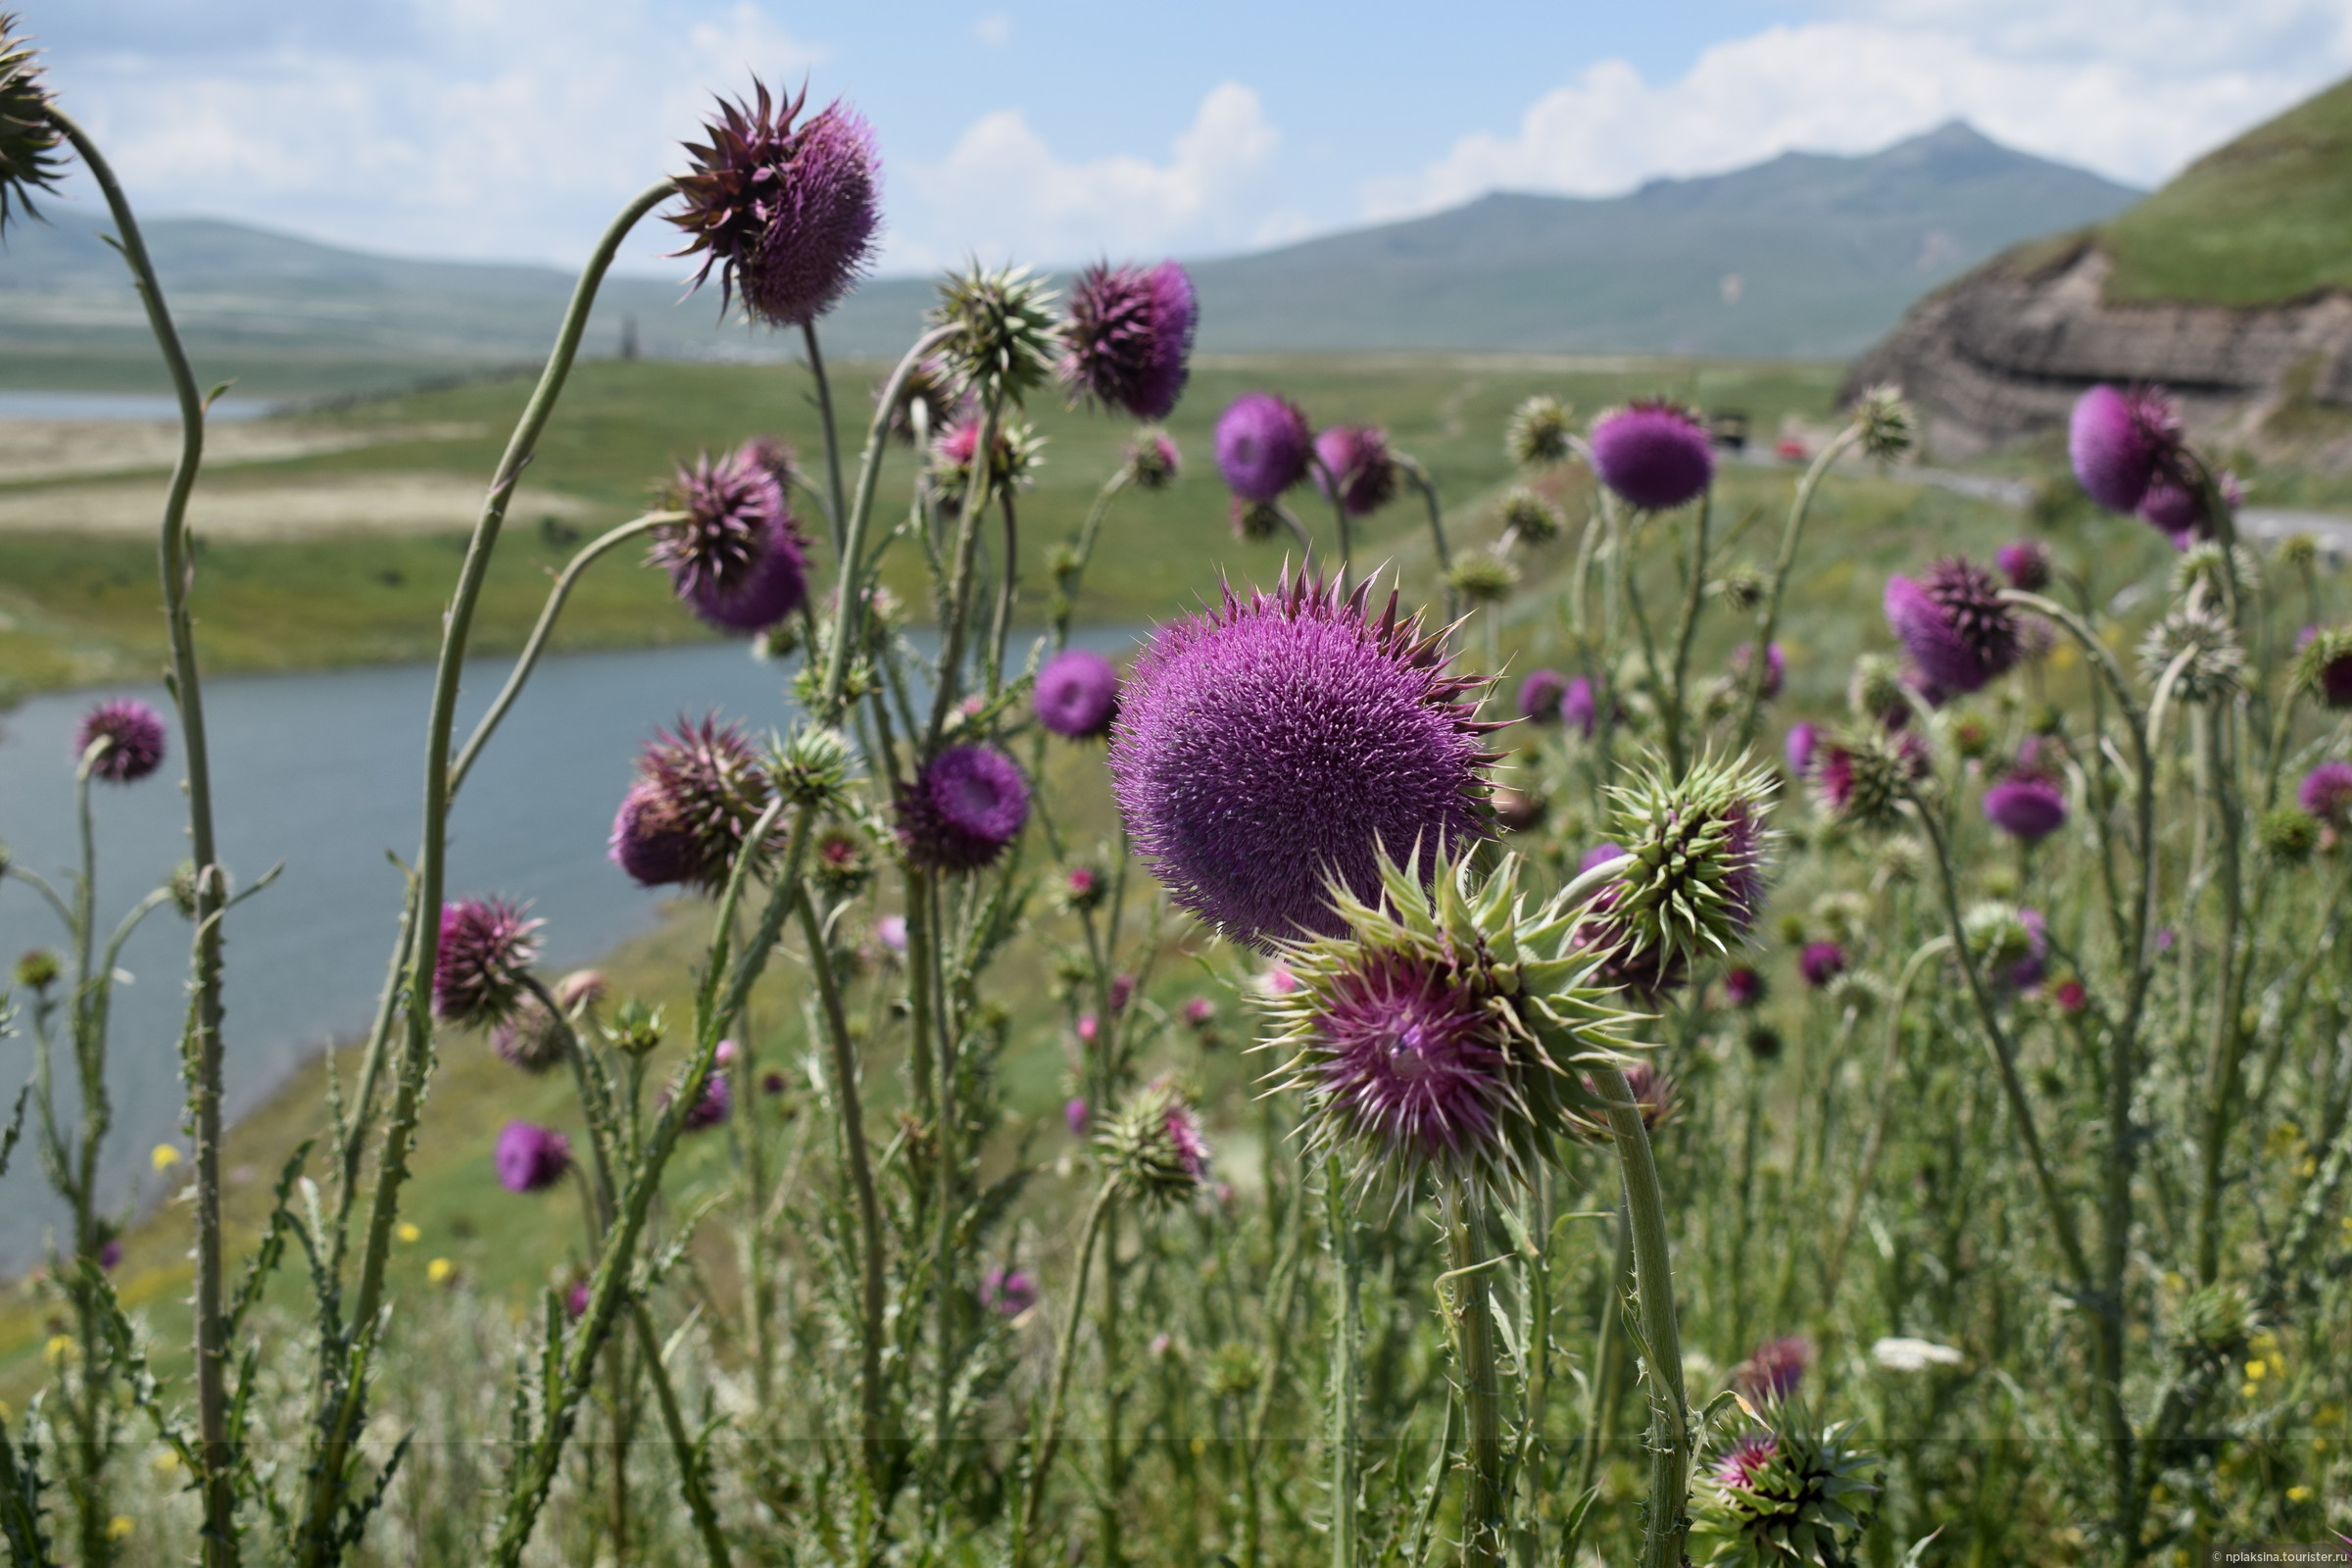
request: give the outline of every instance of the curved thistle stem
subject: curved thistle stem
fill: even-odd
[[[1649,1388],[1650,1423],[1646,1441],[1650,1465],[1649,1504],[1641,1558],[1642,1568],[1681,1568],[1689,1527],[1688,1496],[1691,1450],[1691,1422],[1685,1386],[1664,1202],[1654,1158],[1639,1105],[1621,1068],[1603,1062],[1592,1070],[1592,1083],[1606,1107],[1622,1172],[1640,1309],[1641,1351]]]
[[[732,1558],[710,1490],[708,1453],[687,1430],[651,1315],[641,1299],[632,1303],[631,1316],[641,1355],[679,1472],[680,1490],[710,1568],[731,1568]]]
[[[1059,1443],[1071,1374],[1075,1363],[1077,1335],[1086,1315],[1084,1309],[1094,1250],[1116,1192],[1116,1179],[1105,1182],[1092,1201],[1083,1225],[1070,1302],[1056,1346],[1051,1395],[1045,1418],[1032,1440],[1026,1475],[1013,1524],[1010,1559],[1013,1568],[1028,1568],[1036,1524]]]
[[[1926,962],[1953,947],[1953,937],[1947,935],[1931,938],[1916,951],[1904,966],[1886,1009],[1886,1034],[1879,1080],[1879,1108],[1848,1193],[1843,1212],[1821,1273],[1821,1302],[1824,1311],[1834,1311],[1844,1259],[1861,1207],[1873,1182],[1898,1100],[1895,1081],[1902,1062],[1902,1017],[1910,992]]]
[[[133,212],[110,165],[92,138],[66,112],[50,104],[48,117],[97,180],[119,231],[116,242],[135,281],[153,334],[170,374],[180,414],[181,439],[160,524],[159,566],[172,653],[170,688],[180,717],[195,890],[190,1108],[194,1129],[196,1265],[194,1350],[197,1378],[204,1555],[207,1568],[231,1568],[239,1559],[223,1297],[220,1176],[222,1036],[222,915],[226,881],[217,860],[208,742],[190,603],[194,582],[194,559],[185,520],[187,504],[202,461],[207,399],[201,397]]]
[[[1346,593],[1351,567],[1351,523],[1344,493],[1338,479],[1319,455],[1310,448],[1309,465],[1333,509],[1340,563],[1338,583],[1341,593]]]
[[[1017,535],[1016,509],[1011,491],[1007,489],[998,494],[997,503],[1003,521],[1004,558],[999,574],[998,592],[992,621],[987,660],[987,684],[992,700],[1002,688],[1005,648],[1017,587]]]
[[[1665,705],[1669,762],[1676,776],[1683,774],[1687,760],[1686,726],[1690,717],[1686,710],[1686,689],[1690,651],[1704,599],[1709,549],[1713,493],[1711,487],[1700,499],[1687,591],[1675,637],[1671,678],[1671,693]],[[1751,657],[1751,677],[1758,673],[1766,662],[1760,648]]]
[[[351,1459],[365,1404],[368,1363],[380,1315],[384,1275],[402,1187],[432,1063],[431,991],[446,865],[447,816],[451,798],[449,759],[457,697],[473,616],[512,495],[562,394],[604,275],[627,233],[676,189],[666,176],[635,196],[609,226],[574,289],[549,360],[500,461],[465,559],[444,626],[428,719],[421,844],[416,866],[406,1000],[406,1031],[357,1289],[344,1333],[354,1336],[322,1350],[322,1357],[339,1364],[338,1376],[321,1379],[321,1400],[314,1424],[316,1439],[297,1534],[297,1562],[312,1568],[339,1560],[345,1548],[340,1521]]]
[[[1451,581],[1452,560],[1444,521],[1443,509],[1434,480],[1426,468],[1418,460],[1403,454],[1395,454],[1393,460],[1405,473],[1423,499],[1428,517],[1433,545],[1441,575],[1445,582],[1446,623],[1449,627],[1459,620],[1458,592]]]
[[[813,318],[804,323],[802,329],[808,367],[815,385],[827,466],[827,499],[831,539],[837,558],[845,560],[845,491],[834,403]]]
[[[685,513],[654,512],[617,526],[582,548],[561,571],[550,588],[547,601],[507,680],[451,765],[448,791],[453,800],[474,763],[531,677],[572,589],[588,566],[619,545],[664,524],[685,519]]]
[[[1054,608],[1053,630],[1054,651],[1058,653],[1067,647],[1070,626],[1074,616],[1076,592],[1089,564],[1102,523],[1114,499],[1133,479],[1133,468],[1123,464],[1100,488],[1082,523],[1074,553],[1075,561],[1056,585],[1060,597]]]
[[[1763,698],[1766,677],[1765,655],[1777,630],[1781,608],[1812,503],[1821,481],[1838,459],[1861,438],[1860,424],[1849,424],[1828,443],[1807,469],[1794,492],[1760,616],[1740,715],[1732,750],[1743,751],[1752,740]]]

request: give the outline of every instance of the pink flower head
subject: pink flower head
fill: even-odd
[[[1601,866],[1626,858],[1628,852],[1621,846],[1612,842],[1602,842],[1588,850],[1580,858],[1578,872],[1580,876]]]
[[[2021,650],[2016,614],[2000,597],[2000,585],[1988,574],[1958,557],[1938,562],[1918,581],[1899,575],[1888,578],[1884,605],[1886,617],[1930,684],[1922,694],[1936,702],[1945,694],[1975,692],[2018,662]]]
[[[2031,991],[2040,986],[2046,977],[2046,965],[2049,944],[2046,918],[2039,910],[2026,906],[2018,911],[2020,921],[2026,929],[2029,940],[2026,955],[2009,965],[2000,978],[2009,989],[2022,992]]]
[[[724,1124],[732,1114],[733,1101],[730,1078],[725,1069],[715,1066],[705,1079],[702,1096],[683,1113],[680,1130],[687,1132],[703,1131]],[[672,1098],[670,1090],[663,1090],[659,1103],[665,1108]]]
[[[1768,700],[1779,697],[1785,683],[1786,662],[1783,646],[1776,642],[1767,646],[1761,696]],[[1743,643],[1734,650],[1731,662],[1731,673],[1738,686],[1743,690],[1748,679],[1753,651],[1752,644]]]
[[[584,1316],[590,1303],[590,1280],[584,1276],[573,1281],[564,1293],[564,1303],[567,1320],[576,1322]]]
[[[2013,587],[2027,592],[2038,592],[2049,583],[2052,568],[2048,551],[2038,540],[2021,539],[1999,547],[1995,555],[1996,564]]]
[[[571,1156],[568,1139],[559,1131],[514,1119],[506,1124],[496,1143],[494,1160],[499,1180],[508,1191],[518,1194],[538,1192],[558,1183],[570,1169]]]
[[[1539,724],[1558,721],[1562,716],[1562,705],[1569,688],[1567,678],[1557,671],[1547,668],[1540,668],[1530,673],[1521,683],[1517,696],[1517,710],[1522,719]]]
[[[1327,428],[1314,442],[1314,453],[1322,470],[1315,475],[1318,488],[1330,499],[1335,485],[1340,506],[1350,516],[1365,516],[1391,502],[1397,489],[1397,467],[1382,431],[1374,426],[1342,424]]]
[[[1733,1375],[1734,1386],[1750,1400],[1759,1404],[1783,1402],[1795,1392],[1811,1362],[1813,1350],[1810,1341],[1802,1336],[1784,1336],[1758,1346]]]
[[[808,596],[806,548],[788,504],[786,489],[766,444],[751,443],[715,463],[707,454],[677,472],[674,503],[684,519],[658,527],[648,560],[668,570],[675,593],[708,622],[725,631],[756,632],[777,623],[801,608]]]
[[[1060,373],[1072,393],[1123,410],[1140,420],[1162,420],[1173,410],[1186,383],[1199,316],[1198,301],[1189,273],[1178,262],[1166,261],[1153,268],[1099,265],[1084,270],[1072,291],[1064,338],[1067,347]]]
[[[2079,978],[2070,977],[2053,988],[2052,999],[2061,1011],[2069,1015],[2077,1015],[2084,1011],[2088,1004],[2086,988]]]
[[[1809,722],[1800,722],[1791,726],[1788,733],[1785,744],[1785,756],[1790,773],[1800,779],[1810,771],[1815,756],[1819,733],[1817,726]]]
[[[2297,800],[2302,808],[2313,816],[2339,828],[2352,827],[2352,762],[2327,760],[2312,768],[2298,786]]]
[[[1020,1269],[1000,1267],[989,1270],[983,1277],[980,1298],[986,1307],[1004,1317],[1017,1317],[1034,1305],[1039,1295],[1036,1280]]]
[[[1100,1021],[1094,1013],[1081,1014],[1076,1023],[1075,1030],[1081,1042],[1090,1047],[1098,1043],[1101,1033]]]
[[[2152,483],[2161,476],[2170,477],[2179,466],[2180,431],[2178,414],[2170,398],[2157,388],[2135,387],[2126,391],[2103,383],[2086,391],[2077,402],[2070,420],[2069,453],[2078,482],[2093,502],[2112,513],[2129,514],[2138,508]]]
[[[1305,476],[1313,439],[1305,416],[1290,401],[1266,392],[1249,392],[1234,400],[1219,420],[1214,435],[1215,458],[1230,489],[1243,501],[1270,504]]]
[[[1003,753],[985,745],[963,745],[947,748],[924,764],[897,805],[899,837],[916,863],[953,871],[972,871],[992,863],[1020,832],[1029,815],[1029,787],[1017,764]]]
[[[1777,1438],[1767,1432],[1750,1432],[1738,1440],[1716,1464],[1713,1476],[1717,1485],[1728,1491],[1752,1491],[1777,1452]]]
[[[1116,712],[1118,689],[1117,674],[1107,659],[1092,650],[1068,649],[1048,660],[1039,670],[1033,697],[1033,708],[1041,724],[1054,734],[1072,739],[1090,739],[1107,734]]]
[[[1726,999],[1732,1006],[1743,1009],[1753,1007],[1764,998],[1766,988],[1763,977],[1755,968],[1742,965],[1731,969],[1723,976]]]
[[[1578,730],[1582,738],[1591,739],[1596,717],[1596,694],[1592,681],[1579,674],[1568,681],[1559,703],[1559,713],[1563,723]]]
[[[166,756],[168,732],[162,716],[145,702],[124,698],[102,703],[88,710],[74,732],[74,759],[89,757],[93,747],[100,748],[89,763],[90,777],[114,783],[130,783],[155,773]]]
[[[491,1026],[511,1015],[523,992],[522,977],[537,954],[536,932],[544,922],[524,918],[523,906],[502,900],[461,900],[443,906],[434,966],[433,1010],[436,1017],[461,1026]]]
[[[1187,1026],[1196,1030],[1205,1030],[1214,1019],[1217,1012],[1213,1004],[1206,996],[1194,996],[1184,1004],[1182,1015]]]
[[[2056,782],[2038,774],[2019,773],[1994,784],[1985,791],[1982,809],[1988,820],[2008,835],[2030,843],[2038,841],[2062,827],[2070,814],[2066,796]]]
[[[1806,944],[1799,956],[1800,973],[1808,986],[1817,989],[1827,986],[1829,982],[1844,972],[1847,966],[1846,956],[1841,947],[1833,942],[1824,941]]]
[[[1713,482],[1714,457],[1707,431],[1690,413],[1667,402],[1640,401],[1602,416],[1592,430],[1591,446],[1594,467],[1601,481],[1628,503],[1645,511],[1669,511],[1696,500]]]
[[[1123,1012],[1133,998],[1138,982],[1137,976],[1130,973],[1119,973],[1112,976],[1108,989],[1109,1009],[1113,1015]]]
[[[1067,1100],[1063,1108],[1065,1125],[1073,1137],[1082,1138],[1087,1136],[1091,1123],[1091,1111],[1088,1102],[1082,1098],[1073,1097]]]
[[[622,801],[612,831],[609,857],[642,886],[683,883],[713,891],[723,885],[750,830],[772,798],[772,784],[753,745],[738,723],[721,724],[713,714],[698,722],[681,719],[674,731],[661,729],[639,755],[637,780]]]
[[[1314,1089],[1349,1133],[1413,1163],[1461,1164],[1492,1144],[1514,1090],[1508,1054],[1493,1017],[1471,988],[1453,984],[1435,965],[1414,955],[1374,951],[1364,965],[1340,975],[1313,1023],[1321,1051],[1312,1068]]]
[[[903,956],[907,949],[907,928],[905,916],[894,914],[880,917],[875,924],[876,937],[886,951]]]

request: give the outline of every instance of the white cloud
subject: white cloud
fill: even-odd
[[[2352,68],[2352,15],[2300,0],[2247,0],[2250,15],[2220,28],[2189,0],[1886,0],[1865,16],[1773,28],[1707,48],[1681,78],[1653,84],[1624,61],[1603,61],[1534,103],[1511,133],[1473,132],[1422,170],[1365,186],[1366,216],[1385,218],[1435,210],[1497,187],[1609,195],[1653,176],[1727,171],[1792,148],[1848,153],[1874,149],[1957,116],[2006,143],[2145,185],[2159,181],[2196,154]]]
[[[1083,162],[1066,162],[1039,136],[1018,109],[994,111],[972,124],[941,163],[913,168],[906,177],[921,207],[919,227],[903,231],[886,262],[892,270],[947,266],[968,254],[1056,264],[1083,262],[1101,254],[1135,256],[1250,242],[1263,220],[1252,199],[1281,140],[1254,90],[1229,81],[1207,93],[1191,124],[1175,138],[1164,163],[1123,154]]]
[[[134,193],[155,212],[220,212],[383,250],[434,256],[530,258],[575,265],[618,204],[678,163],[677,133],[705,120],[714,92],[745,93],[755,78],[793,88],[825,52],[792,36],[744,0],[682,29],[665,25],[639,0],[411,0],[430,51],[367,54],[294,45],[237,55],[192,74],[160,55],[117,54],[57,63],[59,81],[87,111]],[[632,248],[640,268],[666,247],[651,224]]]
[[[1012,20],[1004,13],[992,13],[982,17],[973,24],[972,32],[979,41],[993,47],[1002,47],[1009,42],[1012,32]]]

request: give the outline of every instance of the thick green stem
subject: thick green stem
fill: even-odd
[[[172,653],[171,690],[179,713],[195,889],[190,1112],[194,1127],[196,1283],[193,1316],[202,1475],[204,1560],[208,1568],[229,1568],[239,1560],[228,1405],[220,1211],[222,957],[221,912],[226,901],[225,878],[217,861],[207,737],[190,603],[195,562],[185,521],[187,504],[202,462],[205,408],[133,213],[110,166],[92,139],[65,113],[51,105],[50,118],[97,180],[119,230],[117,236],[172,379],[179,410],[182,444],[169,486],[160,527],[159,566]]]
[[[1646,1443],[1650,1466],[1649,1501],[1641,1559],[1642,1568],[1681,1568],[1689,1527],[1688,1496],[1691,1449],[1690,1419],[1686,1393],[1664,1199],[1642,1112],[1622,1070],[1603,1064],[1592,1072],[1592,1083],[1606,1105],[1622,1172],[1640,1308],[1644,1370],[1651,1415]]]
[[[1026,1477],[1012,1530],[1011,1568],[1027,1568],[1047,1484],[1059,1443],[1079,1330],[1084,1320],[1091,1262],[1102,1228],[1116,1195],[1114,1180],[1099,1190],[1089,1209],[1082,1231],[1070,1301],[1056,1347],[1051,1396],[1044,1420],[1032,1442]]]
[[[827,466],[827,492],[830,531],[837,558],[845,562],[853,558],[845,552],[845,490],[834,404],[815,326],[813,319],[803,323],[803,336],[810,372],[815,383]]]
[[[681,1492],[711,1568],[731,1568],[731,1556],[711,1494],[706,1452],[689,1435],[663,1360],[661,1344],[649,1312],[642,1302],[633,1303],[631,1315],[640,1349],[679,1472]]]
[[[1359,1272],[1352,1216],[1347,1208],[1344,1169],[1337,1153],[1326,1157],[1324,1175],[1325,1217],[1334,1269],[1335,1305],[1330,1385],[1331,1541],[1333,1568],[1352,1568],[1358,1554],[1360,1365],[1361,1315]]]
[[[1483,1257],[1483,1213],[1474,1196],[1464,1194],[1446,1203],[1451,1267],[1444,1282],[1449,1285],[1451,1324],[1461,1395],[1467,1421],[1461,1561],[1465,1568],[1499,1568],[1505,1559],[1506,1534],[1503,1480],[1503,1411],[1488,1273],[1493,1260]]]
[[[2240,802],[2228,736],[2231,718],[2226,709],[2212,713],[2206,731],[2211,805],[2218,824],[2223,927],[2216,954],[2220,969],[2215,979],[2200,1146],[2201,1186],[2195,1235],[2195,1266],[2200,1283],[2213,1284],[2221,1262],[2221,1200],[2226,1177],[2226,1149],[2232,1127],[2243,1033],[2240,1023],[2244,963],[2239,951],[2245,908],[2240,851]]]

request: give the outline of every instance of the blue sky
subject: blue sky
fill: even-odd
[[[718,0],[22,0],[64,99],[101,137],[146,210],[239,218],[348,245],[420,255],[576,263],[614,205],[669,168],[714,90],[739,90],[755,74],[852,98],[874,123],[886,163],[887,270],[924,270],[971,253],[1057,264],[1099,255],[1214,254],[1437,209],[1495,187],[1610,194],[1656,175],[1719,172],[1788,149],[1867,151],[1959,115],[2004,141],[2139,184],[2156,183],[2200,150],[2352,71],[2352,8],[2336,0],[1701,0],[1684,4],[1361,3],[1347,7],[1224,0],[1147,8],[1049,0],[851,4]],[[628,260],[631,270],[670,272],[648,239]]]

